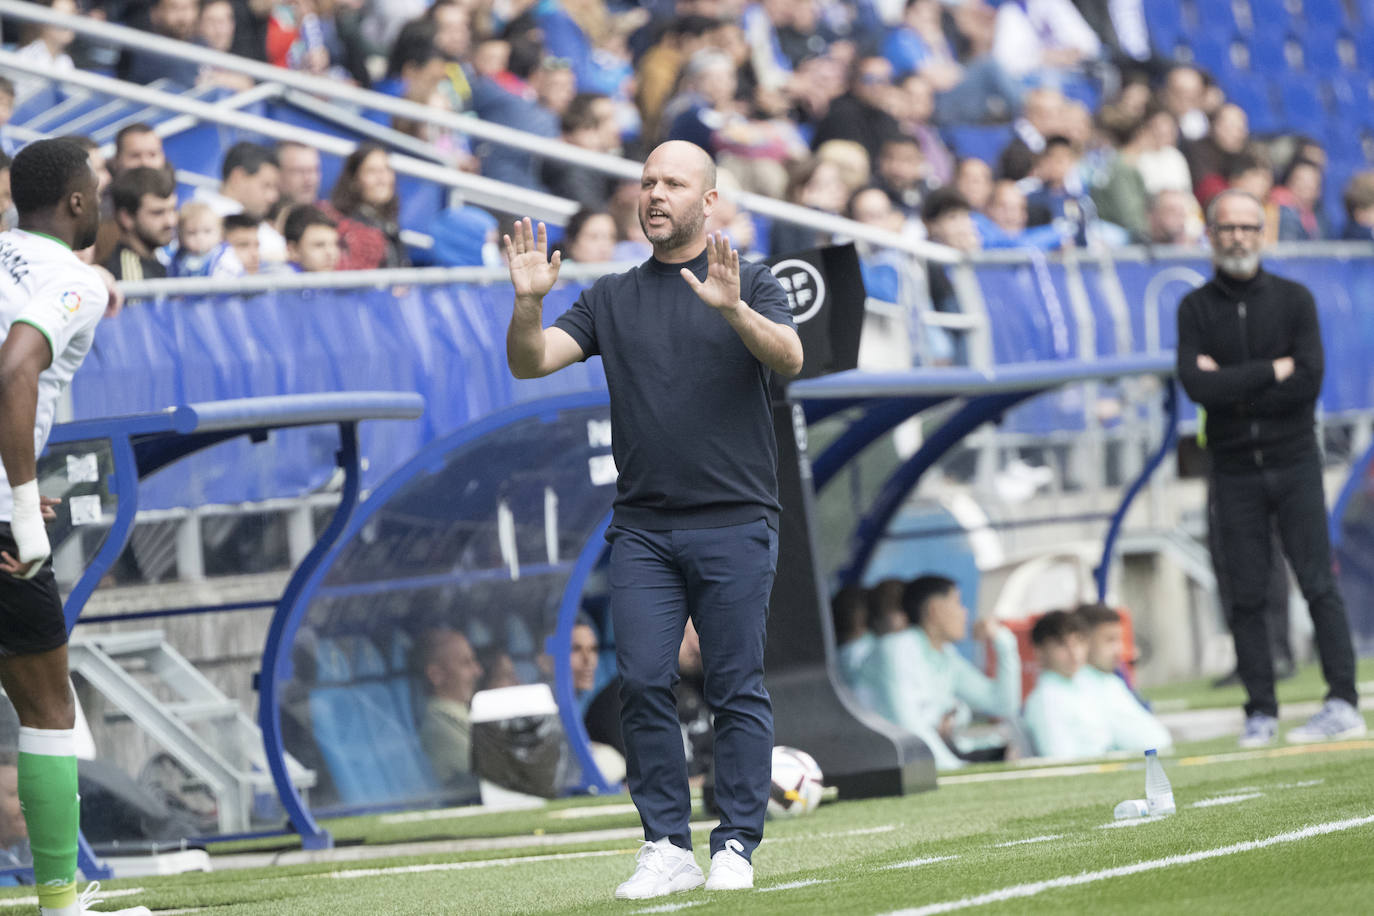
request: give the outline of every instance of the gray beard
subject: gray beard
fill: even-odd
[[[682,222],[672,221],[672,229],[667,235],[661,238],[655,238],[651,235],[644,218],[640,216],[640,224],[646,238],[656,247],[671,249],[677,248],[694,238],[704,225],[705,220],[703,211],[698,207],[695,212],[687,214],[688,221]]]
[[[1222,272],[1230,276],[1240,279],[1246,279],[1254,275],[1258,270],[1261,259],[1259,253],[1241,256],[1230,256],[1219,254],[1214,257],[1214,265]]]

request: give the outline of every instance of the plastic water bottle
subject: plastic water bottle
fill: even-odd
[[[1156,749],[1145,750],[1146,766],[1145,786],[1146,792],[1146,801],[1150,816],[1174,814],[1176,810],[1171,784],[1157,756]]]

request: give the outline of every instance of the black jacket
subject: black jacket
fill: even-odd
[[[1324,356],[1314,298],[1304,285],[1261,271],[1252,279],[1240,282],[1220,274],[1182,299],[1178,312],[1177,374],[1188,396],[1206,410],[1206,440],[1217,470],[1230,472],[1292,463],[1316,448],[1314,407],[1322,385]],[[1283,356],[1293,357],[1296,371],[1281,383],[1276,381],[1272,361]],[[1196,367],[1198,354],[1210,355],[1221,369],[1207,372]]]

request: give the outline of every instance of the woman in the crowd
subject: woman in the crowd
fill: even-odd
[[[339,268],[345,270],[410,267],[410,260],[401,239],[398,221],[399,203],[396,187],[396,176],[389,163],[386,149],[377,143],[362,143],[348,156],[325,209],[338,223],[342,253]]]
[[[606,210],[582,209],[571,218],[566,227],[565,236],[561,246],[565,258],[579,263],[606,263],[615,260],[615,251],[617,240],[617,227],[614,217]]]

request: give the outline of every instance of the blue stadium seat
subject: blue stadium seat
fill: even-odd
[[[1312,78],[1291,74],[1278,82],[1279,92],[1286,125],[1290,130],[1316,136],[1326,133],[1327,118],[1326,109],[1321,95],[1320,84]]]
[[[982,159],[989,163],[995,163],[1004,147],[1011,141],[1013,135],[1010,127],[1006,125],[954,125],[945,128],[943,132],[947,143],[959,157],[970,157]]]
[[[1250,58],[1249,69],[1254,72],[1266,74],[1272,78],[1277,78],[1290,70],[1286,48],[1288,36],[1285,32],[1258,30],[1249,39],[1247,43]]]
[[[1370,92],[1370,78],[1366,75],[1340,75],[1332,78],[1328,83],[1332,97],[1334,112],[1338,120],[1344,125],[1347,133],[1351,126],[1369,128],[1374,128],[1374,99]]]
[[[1155,50],[1164,56],[1171,56],[1185,32],[1182,9],[1180,0],[1155,0],[1145,5],[1146,21],[1152,44]]]
[[[1302,0],[1302,13],[1300,21],[1305,23],[1308,28],[1327,27],[1338,28],[1347,23],[1344,3],[1340,0]]]
[[[1216,76],[1233,68],[1231,56],[1232,33],[1229,29],[1223,32],[1200,32],[1190,37],[1188,43],[1195,64]]]
[[[1343,39],[1343,33],[1337,25],[1311,24],[1304,33],[1301,41],[1304,69],[1308,74],[1323,78],[1329,78],[1341,73],[1344,69],[1338,43]]]
[[[1272,99],[1272,90],[1268,80],[1253,72],[1234,71],[1228,74],[1219,74],[1219,83],[1229,99],[1246,111],[1252,132],[1259,134],[1275,133],[1283,126],[1275,111]]]
[[[1201,34],[1208,34],[1216,36],[1229,36],[1238,28],[1231,3],[1226,0],[1202,0],[1194,4],[1198,22],[1197,32],[1188,38],[1190,44]]]
[[[1285,0],[1249,0],[1251,23],[1255,32],[1270,31],[1285,33],[1291,28],[1291,14],[1287,8]]]

